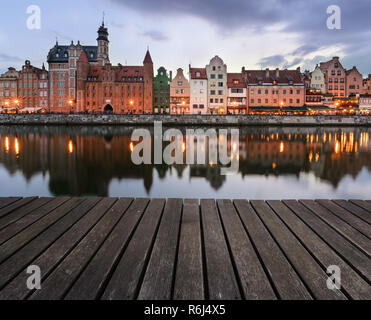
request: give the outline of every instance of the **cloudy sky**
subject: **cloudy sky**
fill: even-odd
[[[61,1],[49,0],[1,0],[2,6],[0,13],[0,72],[11,66],[19,68],[27,58],[36,66],[41,66],[57,37],[60,44],[68,44],[73,40],[86,45],[95,45],[97,36],[96,31],[102,20],[102,14],[104,10],[110,34],[110,50],[112,63],[132,64],[137,65],[142,63],[148,45],[156,68],[162,65],[174,71],[179,67],[186,69],[189,63],[196,67],[204,67],[214,55],[219,54],[227,64],[229,72],[238,72],[243,67],[257,69],[272,67],[313,69],[316,64],[337,55],[341,57],[345,67],[350,68],[355,64],[364,75],[371,73],[371,0],[189,0],[65,0]],[[341,8],[342,30],[328,30],[327,25],[327,8],[331,5],[337,5]],[[38,5],[41,9],[41,30],[28,30],[26,22],[28,17],[26,10],[29,5]]]

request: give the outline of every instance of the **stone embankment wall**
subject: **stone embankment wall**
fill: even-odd
[[[60,115],[55,114],[37,115],[0,115],[0,125],[123,125],[134,126],[153,125],[154,122],[159,121],[168,126],[192,126],[190,125],[200,126],[297,126],[302,127],[307,126],[371,126],[371,116],[291,116],[247,115],[225,116],[212,115],[208,116],[194,115],[165,116],[157,115]]]

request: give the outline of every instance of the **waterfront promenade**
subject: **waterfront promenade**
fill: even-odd
[[[17,114],[0,114],[0,125],[120,125],[139,126],[152,125],[157,121],[161,121],[164,125],[175,126],[241,126],[294,126],[298,127],[313,126],[350,126],[354,127],[361,126],[371,126],[371,116],[320,115],[308,116],[282,115],[175,115],[95,115],[80,115],[58,114],[29,114],[25,115]]]
[[[269,300],[284,299],[323,300],[370,299],[371,201],[328,201],[282,201],[208,200],[101,198],[66,198],[0,198],[0,300],[19,299],[51,299],[156,300],[220,300]],[[41,290],[31,292],[26,286],[28,275],[25,270],[32,265],[40,267],[43,282]],[[331,266],[338,266],[341,271],[341,291],[329,290],[327,270]]]

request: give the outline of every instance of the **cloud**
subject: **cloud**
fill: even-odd
[[[145,37],[149,38],[155,41],[168,41],[169,39],[169,37],[163,33],[159,31],[155,30],[151,30],[144,32],[143,32],[139,34]]]
[[[284,56],[280,55],[274,55],[272,56],[265,57],[260,60],[259,65],[261,65],[262,68],[272,67],[276,67],[281,66],[288,63]]]
[[[22,59],[16,56],[12,56],[7,54],[0,53],[0,62],[18,62],[22,61]]]
[[[276,32],[296,37],[300,46],[290,54],[293,59],[303,58],[304,62],[308,55],[319,55],[329,47],[334,53],[338,47],[344,55],[349,57],[346,61],[351,65],[360,65],[364,69],[371,64],[367,54],[354,54],[359,50],[371,51],[371,44],[369,40],[371,36],[371,20],[369,16],[371,9],[371,0],[310,0],[247,0],[243,1],[239,0],[159,0],[155,1],[151,0],[109,0],[111,1],[137,11],[142,15],[159,16],[164,18],[193,17],[201,19],[214,26],[220,35],[227,34],[231,32],[242,33],[247,29],[262,35],[274,31],[274,25],[285,26]],[[341,8],[342,30],[328,30],[327,25],[327,7],[337,4]],[[272,57],[263,58],[261,63],[265,65],[272,63]],[[283,63],[282,59],[277,61]]]

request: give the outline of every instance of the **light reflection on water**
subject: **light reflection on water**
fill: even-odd
[[[88,195],[132,197],[227,198],[269,199],[357,198],[371,200],[371,145],[369,128],[240,128],[239,174],[231,176],[221,176],[219,165],[173,165],[135,166],[131,160],[131,152],[134,148],[130,138],[133,128],[117,127],[2,127],[0,129],[0,196],[55,196],[68,195],[77,196]]]

